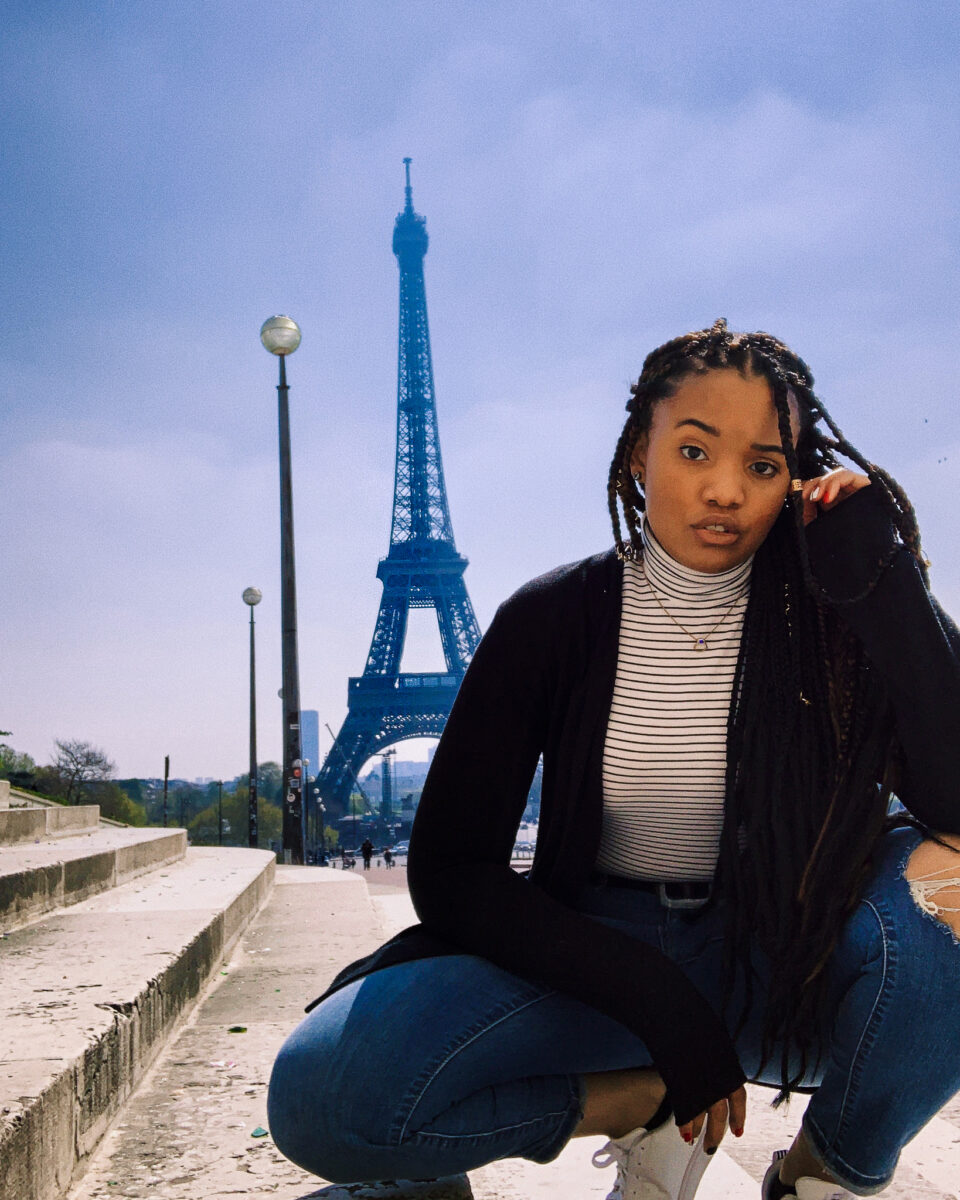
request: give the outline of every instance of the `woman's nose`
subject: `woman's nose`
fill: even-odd
[[[715,470],[710,472],[704,483],[703,496],[705,501],[721,507],[737,507],[743,503],[743,487],[739,472],[733,469],[726,469],[718,466]]]

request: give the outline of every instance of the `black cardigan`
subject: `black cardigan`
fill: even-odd
[[[410,892],[421,924],[405,930],[368,957],[341,971],[325,995],[376,969],[417,958],[462,952],[480,955],[515,974],[570,994],[622,1023],[644,1041],[668,1088],[677,1122],[682,1124],[740,1085],[745,1077],[720,1017],[678,968],[656,949],[580,914],[571,907],[594,865],[602,819],[602,755],[617,663],[623,566],[610,551],[553,571],[523,586],[499,608],[465,675],[425,784],[413,829],[408,869]],[[960,635],[925,587],[915,557],[901,546],[870,596],[841,610],[889,687],[905,758],[900,798],[913,814],[939,832],[960,832]],[[834,597],[856,596],[894,546],[894,530],[874,486],[860,491],[807,526],[811,562],[820,582]],[[510,868],[511,850],[540,754],[544,768],[536,855],[528,878]]]

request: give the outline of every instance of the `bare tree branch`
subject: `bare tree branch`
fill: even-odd
[[[88,783],[108,780],[116,769],[104,751],[88,743],[77,740],[55,740],[57,754],[53,764],[59,776],[66,803],[71,804],[79,803],[85,787]]]

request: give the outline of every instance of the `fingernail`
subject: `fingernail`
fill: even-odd
[[[744,1127],[734,1128],[733,1132],[736,1137],[741,1137],[744,1132]]]
[[[811,501],[815,501],[820,498],[821,493],[821,489],[817,486],[811,493],[809,497]]]
[[[715,1154],[717,1147],[711,1147],[706,1150],[706,1154],[711,1155]]]
[[[692,1133],[686,1131],[682,1133],[683,1140],[688,1143],[692,1142],[693,1138]]]

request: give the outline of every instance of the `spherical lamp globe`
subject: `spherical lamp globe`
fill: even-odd
[[[262,344],[271,353],[280,356],[284,356],[293,353],[299,346],[301,339],[301,332],[298,324],[286,315],[276,315],[266,320],[261,327],[260,336]]]

